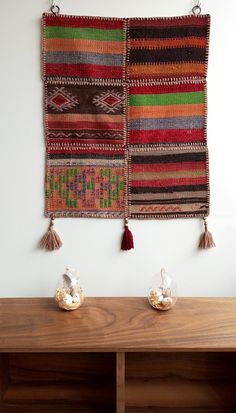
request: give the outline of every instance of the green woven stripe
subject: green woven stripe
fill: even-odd
[[[167,105],[186,104],[197,104],[204,103],[204,92],[200,91],[199,92],[179,93],[157,94],[143,94],[131,95],[129,98],[129,106],[153,106],[158,105],[163,106]]]
[[[76,28],[64,27],[50,26],[45,28],[45,38],[63,38],[74,39],[72,38],[79,39],[85,39],[111,41],[123,41],[124,39],[123,35],[123,31],[119,29],[107,30],[91,28]]]

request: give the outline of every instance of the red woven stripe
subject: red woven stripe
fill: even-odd
[[[164,187],[186,185],[194,185],[207,184],[207,178],[205,177],[201,177],[197,178],[183,178],[175,179],[177,178],[171,179],[151,180],[143,180],[131,181],[131,186],[134,187]]]
[[[131,170],[133,173],[138,172],[165,172],[169,171],[170,172],[174,172],[182,170],[204,170],[206,166],[206,162],[191,162],[177,163],[155,164],[132,164],[132,160],[131,163]]]
[[[45,20],[46,26],[55,26],[70,27],[83,28],[83,27],[87,28],[108,29],[108,30],[113,29],[122,29],[123,25],[122,19],[116,21],[101,19],[84,18],[78,17],[69,18],[71,17],[45,15]]]
[[[117,130],[122,131],[123,129],[123,125],[122,123],[110,122],[108,123],[83,121],[69,122],[50,121],[49,123],[48,121],[48,128],[51,129],[55,129],[60,130],[58,129],[65,130],[94,130],[92,129],[101,130]]]
[[[170,85],[166,85],[160,86],[162,85],[138,86],[133,86],[129,88],[130,94],[157,94],[166,93],[191,92],[200,91],[204,90],[204,84],[200,83],[201,84],[190,84]]]
[[[52,76],[54,75],[59,76],[74,76],[87,77],[92,78],[90,77],[105,78],[116,78],[120,79],[123,75],[123,71],[122,67],[105,66],[101,65],[79,64],[51,64],[46,64],[45,75]]]
[[[152,20],[147,18],[147,19],[142,20],[134,19],[130,19],[130,28],[137,27],[174,27],[186,25],[187,26],[206,26],[209,20],[209,15],[200,18],[198,17],[192,16],[181,18],[171,19],[173,18],[167,19],[158,19]]]
[[[129,143],[133,144],[138,143],[136,144],[143,143],[162,143],[160,142],[166,143],[171,142],[169,143],[188,142],[201,142],[205,141],[204,131],[201,129],[184,130],[180,129],[173,129],[167,130],[156,130],[134,131],[130,131],[129,136]]]

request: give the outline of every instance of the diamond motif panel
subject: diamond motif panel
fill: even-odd
[[[47,105],[47,116],[46,118],[48,141],[60,144],[65,138],[67,143],[95,144],[102,145],[111,145],[120,146],[124,144],[126,136],[125,131],[125,98],[123,86],[114,86],[111,88],[107,86],[88,85],[78,82],[75,84],[67,84],[62,87],[59,80],[58,82],[48,83],[46,87]]]

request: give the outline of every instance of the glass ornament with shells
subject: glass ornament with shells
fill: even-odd
[[[67,267],[64,273],[60,278],[57,288],[55,292],[55,299],[57,304],[61,309],[68,310],[74,310],[78,308],[83,304],[84,300],[84,292],[81,287],[78,273],[75,269]]]
[[[154,276],[151,281],[151,286],[148,293],[148,299],[151,306],[158,310],[165,311],[171,309],[175,304],[177,300],[177,287],[171,276],[167,274],[164,268],[162,268],[161,271]]]

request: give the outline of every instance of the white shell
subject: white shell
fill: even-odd
[[[162,302],[163,305],[167,305],[171,303],[172,303],[172,299],[169,297],[165,297]]]
[[[65,298],[66,298],[65,302],[66,300],[66,304],[72,304],[73,301],[71,296],[68,294],[67,293]]]
[[[72,298],[74,303],[77,303],[75,302],[79,303],[80,301],[80,295],[78,294],[74,295]]]

